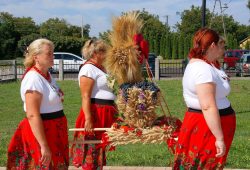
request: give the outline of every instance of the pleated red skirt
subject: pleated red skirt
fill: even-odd
[[[91,170],[102,169],[102,166],[106,165],[106,159],[104,150],[100,145],[96,144],[84,144],[78,143],[76,142],[87,140],[101,140],[103,132],[105,131],[94,132],[94,134],[88,134],[84,132],[75,132],[74,135],[74,139],[72,147],[70,149],[70,159],[72,159],[73,165],[77,167],[82,167],[83,170]],[[91,105],[91,111],[93,119],[94,128],[110,128],[116,119],[115,116],[117,112],[114,106],[110,105],[92,104]],[[85,118],[83,110],[81,109],[78,117],[76,121],[76,128],[84,128],[85,122]]]
[[[43,123],[47,141],[49,146],[52,153],[52,158],[50,166],[46,167],[40,163],[41,154],[40,150],[40,146],[32,132],[30,125],[27,118],[24,118],[20,123],[15,133],[10,142],[8,149],[7,158],[8,156],[7,165],[7,169],[10,170],[52,170],[64,170],[68,169],[69,163],[68,135],[67,131],[67,121],[65,116],[63,117],[57,118],[50,120],[43,120]]]
[[[174,165],[173,169],[177,170],[181,169],[185,169],[212,170],[223,169],[234,135],[236,126],[236,117],[234,113],[225,116],[221,116],[221,122],[226,148],[226,154],[222,157],[219,158],[215,157],[216,153],[215,142],[215,138],[214,136],[208,127],[205,121],[203,114],[199,113],[191,112],[186,112],[180,132],[177,145]]]

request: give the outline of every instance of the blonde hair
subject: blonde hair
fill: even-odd
[[[91,39],[87,41],[86,41],[82,49],[82,54],[84,58],[88,60],[89,59],[93,56],[94,53],[105,52],[107,51],[107,46],[103,40],[99,40]]]
[[[34,40],[27,48],[24,55],[25,57],[24,64],[25,68],[27,68],[31,67],[35,65],[34,56],[43,53],[42,48],[44,45],[48,45],[49,46],[54,50],[54,46],[53,42],[47,39],[41,38],[40,39]]]

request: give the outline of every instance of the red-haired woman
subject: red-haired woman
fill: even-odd
[[[27,71],[22,79],[20,92],[24,105],[24,110],[26,113],[26,117],[20,123],[15,133],[10,142],[8,150],[8,154],[7,169],[10,170],[14,169],[21,170],[33,169],[46,170],[64,170],[68,169],[69,163],[69,158],[67,126],[67,120],[64,114],[62,102],[63,100],[63,93],[57,85],[55,81],[48,72],[49,68],[53,66],[53,62],[54,56],[53,57],[54,46],[52,42],[46,39],[37,39],[30,44],[26,52],[25,57],[24,64],[27,69]]]
[[[223,169],[234,135],[236,124],[236,120],[235,113],[231,106],[230,101],[226,98],[230,91],[229,80],[225,72],[219,69],[220,66],[218,60],[224,54],[225,42],[214,30],[206,28],[202,28],[195,33],[193,40],[193,47],[189,52],[190,61],[185,70],[183,81],[183,96],[188,109],[185,115],[179,136],[177,145],[174,165],[174,169]]]

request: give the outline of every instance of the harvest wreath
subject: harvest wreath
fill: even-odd
[[[94,143],[101,143],[100,147],[111,150],[118,145],[141,143],[145,144],[152,143],[158,144],[161,143],[166,142],[170,150],[174,152],[175,145],[177,141],[181,123],[180,119],[171,116],[166,102],[159,88],[153,80],[149,67],[148,60],[149,47],[147,42],[140,33],[143,23],[139,16],[139,12],[130,12],[113,19],[113,26],[109,36],[110,47],[105,60],[105,67],[108,72],[108,86],[113,89],[114,93],[117,95],[116,104],[118,110],[119,116],[116,122],[112,126],[111,128],[98,128],[93,130],[100,131],[106,131],[103,135],[102,140]],[[141,69],[144,62],[145,64],[149,79],[143,78]],[[157,108],[165,114],[159,117],[156,112]],[[73,131],[79,131],[85,129],[70,129]],[[165,110],[167,109],[168,115]]]

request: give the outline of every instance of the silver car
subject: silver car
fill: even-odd
[[[59,70],[59,61],[60,59],[63,60],[63,70],[66,72],[78,72],[79,70],[79,66],[85,62],[85,60],[81,57],[71,53],[61,52],[54,52],[54,66],[52,68],[52,72],[58,72]]]
[[[250,75],[250,54],[244,54],[236,64],[236,76],[240,76],[241,77],[246,75]]]

